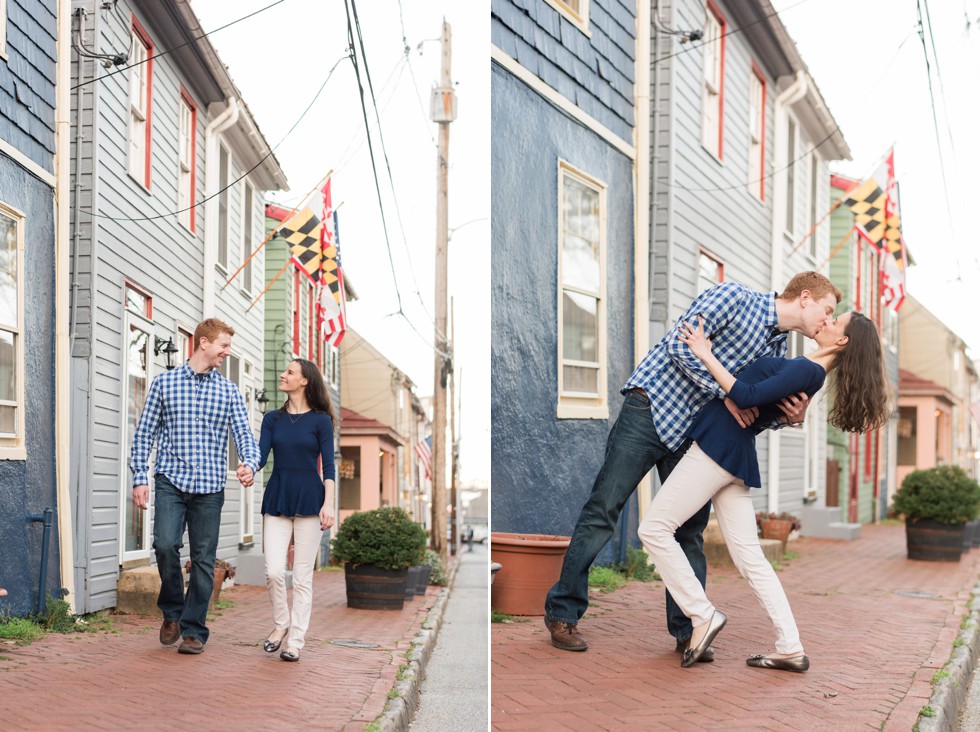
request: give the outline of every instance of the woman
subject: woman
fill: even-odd
[[[333,525],[334,465],[334,434],[332,406],[323,378],[315,364],[305,359],[294,359],[280,376],[279,389],[288,397],[282,407],[264,416],[260,439],[261,467],[265,466],[271,449],[274,453],[274,467],[262,501],[264,551],[268,590],[273,609],[275,629],[263,643],[265,652],[276,652],[285,640],[286,647],[279,655],[284,661],[298,661],[311,614],[313,570],[322,532]],[[285,574],[290,539],[294,544],[293,571],[293,605],[291,615],[287,602]],[[322,466],[322,477],[318,465],[318,458]]]
[[[746,661],[749,666],[804,672],[809,666],[790,607],[781,585],[759,544],[750,489],[762,486],[754,443],[756,430],[740,428],[721,399],[712,401],[696,416],[689,434],[694,442],[656,496],[639,528],[639,535],[673,598],[695,627],[681,666],[690,666],[698,660],[727,621],[726,615],[712,606],[674,536],[676,529],[710,500],[737,570],[745,577],[776,628],[776,653],[752,656]],[[819,348],[808,356],[791,359],[761,358],[743,369],[736,380],[713,355],[700,318],[696,329],[684,323],[677,335],[703,363],[727,395],[741,409],[756,407],[761,411],[755,424],[768,425],[780,417],[780,400],[803,391],[810,397],[823,385],[827,372],[835,374],[835,391],[829,421],[844,431],[863,432],[882,426],[887,418],[887,403],[881,346],[875,324],[856,311],[839,317],[814,336]]]

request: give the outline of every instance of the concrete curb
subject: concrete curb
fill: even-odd
[[[960,643],[959,647],[954,647],[949,660],[942,668],[949,673],[949,678],[942,679],[935,684],[929,703],[934,713],[932,717],[919,716],[916,728],[919,732],[955,732],[959,711],[966,698],[971,677],[980,654],[980,583],[972,591],[972,596],[968,606],[970,613],[965,628],[961,628],[957,638]]]
[[[459,565],[458,558],[450,571],[449,584],[440,591],[433,606],[412,642],[406,658],[408,667],[401,680],[396,680],[392,690],[398,695],[388,701],[383,712],[376,721],[380,732],[404,732],[408,730],[419,704],[420,688],[426,666],[437,638],[447,603]]]

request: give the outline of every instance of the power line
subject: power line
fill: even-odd
[[[132,68],[166,56],[171,53],[195,42],[268,10],[286,0],[276,0],[271,4],[242,17],[236,19],[220,27],[202,34],[174,47],[148,57],[142,61],[124,66],[107,73],[71,87],[72,91],[88,84],[100,81]]]
[[[327,76],[308,105],[296,121],[275,146],[270,149],[257,163],[239,177],[221,189],[191,206],[161,214],[139,217],[130,217],[112,216],[95,212],[90,209],[79,207],[93,217],[116,221],[145,221],[166,218],[200,206],[229,189],[245,178],[265,162],[286,140],[305,117],[317,100],[329,81],[337,67],[345,58],[349,58],[350,54],[345,54],[336,61],[329,71]]]

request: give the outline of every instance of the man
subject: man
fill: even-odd
[[[229,425],[241,463],[237,476],[244,486],[250,484],[261,457],[251,430],[244,401],[238,387],[220,374],[218,368],[231,351],[232,326],[212,317],[199,323],[194,334],[195,352],[182,366],[156,376],[151,384],[133,439],[130,462],[133,478],[133,501],[144,511],[149,504],[148,461],[154,442],[158,441],[155,465],[155,495],[154,548],[162,585],[157,604],[164,616],[159,641],[168,647],[183,639],[177,651],[186,654],[201,654],[210,634],[205,622],[209,602],[213,589],[213,575],[228,466],[227,452]],[[185,525],[189,536],[191,569],[185,598],[179,557]]]
[[[712,398],[726,398],[723,391],[685,344],[676,338],[677,324],[647,354],[621,391],[626,399],[608,437],[604,461],[574,529],[558,582],[550,589],[545,602],[545,619],[554,647],[571,651],[585,651],[589,645],[576,626],[588,608],[588,570],[611,536],[621,510],[645,474],[655,465],[662,483],[687,450],[686,434],[696,413]],[[733,373],[760,357],[785,355],[788,330],[812,338],[830,319],[843,294],[824,276],[812,271],[794,275],[782,294],[756,292],[734,281],[717,285],[698,296],[678,322],[696,322],[701,314],[716,356]],[[710,503],[678,529],[676,536],[701,584],[705,585],[707,569],[702,534],[710,515]],[[668,630],[677,641],[676,650],[683,653],[690,639],[693,626],[667,593]],[[783,401],[786,423],[801,424],[807,406],[805,393]],[[757,410],[740,411],[726,399],[726,405],[744,428],[757,417]],[[700,660],[713,660],[711,649]]]

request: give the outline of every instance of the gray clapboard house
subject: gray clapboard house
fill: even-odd
[[[70,336],[71,340],[71,489],[75,536],[76,610],[88,612],[115,605],[120,572],[151,565],[152,515],[133,508],[128,460],[131,439],[150,380],[170,364],[179,364],[191,353],[193,328],[204,317],[217,316],[236,328],[232,355],[224,364],[225,375],[241,386],[257,434],[261,415],[254,396],[263,385],[263,303],[244,313],[261,290],[264,261],[261,252],[224,291],[222,286],[264,236],[264,192],[286,188],[284,174],[186,0],[135,0],[113,3],[73,2],[72,28],[76,42],[73,57],[72,231]],[[236,452],[230,449],[227,491],[218,550],[219,557],[231,558],[255,540],[255,490],[243,490],[235,480]],[[113,56],[124,55],[127,61],[115,66]]]
[[[71,524],[67,495],[67,453],[58,448],[68,440],[68,383],[66,326],[68,241],[66,164],[70,134],[67,122],[68,67],[67,4],[35,0],[8,0],[0,3],[0,614],[24,615],[38,609],[48,593],[59,597],[62,586],[71,590]]]
[[[780,291],[793,274],[810,269],[829,274],[830,220],[820,220],[830,206],[828,161],[850,158],[849,149],[802,58],[768,0],[673,0],[654,4],[650,26],[651,118],[649,342],[656,343],[698,293],[720,281],[736,280],[760,290]],[[826,456],[826,400],[819,400],[808,413],[805,429],[775,431],[757,440],[764,487],[756,501],[758,509],[796,512],[823,490]],[[814,346],[797,334],[790,334],[790,355],[800,355]]]

